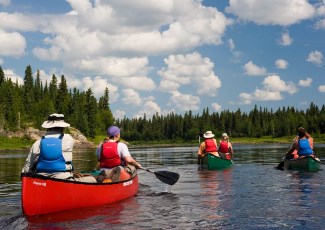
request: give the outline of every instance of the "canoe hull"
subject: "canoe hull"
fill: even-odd
[[[201,168],[203,169],[216,170],[220,170],[224,169],[229,168],[234,164],[233,160],[231,160],[223,159],[212,154],[208,153],[201,159]]]
[[[314,158],[309,156],[306,156],[308,157],[293,159],[285,159],[284,162],[284,168],[288,170],[300,170],[311,171],[315,171],[320,170],[321,166],[321,162]]]
[[[116,183],[87,183],[54,179],[40,176],[22,175],[22,207],[24,215],[29,216],[44,214],[79,208],[108,204],[122,200],[136,195],[138,191],[138,176],[136,175],[132,178],[128,180]]]

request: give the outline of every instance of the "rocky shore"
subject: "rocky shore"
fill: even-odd
[[[27,128],[27,129],[14,132],[13,131],[9,131],[5,132],[5,131],[0,132],[0,135],[5,136],[9,138],[18,137],[16,138],[21,138],[25,137],[35,141],[40,138],[44,135],[46,131],[45,130],[41,130],[31,127]],[[96,145],[92,142],[88,141],[86,137],[77,129],[70,127],[67,131],[66,133],[69,133],[75,140],[75,144],[74,148],[96,148]]]

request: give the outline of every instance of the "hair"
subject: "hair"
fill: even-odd
[[[63,133],[64,129],[63,127],[54,127],[46,129],[49,131],[58,131],[62,133]]]
[[[306,132],[304,128],[302,127],[301,126],[298,130],[298,136],[301,138],[305,136]]]

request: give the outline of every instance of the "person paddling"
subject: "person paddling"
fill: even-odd
[[[64,121],[64,115],[55,113],[50,115],[41,126],[47,130],[44,136],[36,141],[32,146],[21,173],[34,173],[53,178],[83,182],[96,183],[96,179],[92,176],[83,176],[73,172],[72,155],[74,144],[74,140],[70,134],[65,134],[64,129],[71,126]]]
[[[98,182],[108,181],[108,182],[112,181],[113,182],[121,180],[126,179],[131,175],[137,171],[135,170],[141,168],[141,164],[136,161],[131,155],[126,144],[120,141],[121,133],[120,129],[116,126],[110,126],[107,131],[107,138],[101,143],[99,145],[96,151],[96,154],[98,158],[98,164],[97,168],[101,170],[101,172],[97,179]]]
[[[221,158],[229,160],[232,159],[233,155],[233,152],[232,145],[229,140],[227,133],[222,133],[222,138],[219,142],[219,145],[218,152]]]
[[[199,147],[198,154],[198,164],[200,164],[201,158],[208,153],[210,153],[214,155],[219,157],[219,155],[217,151],[217,142],[215,138],[214,137],[214,133],[213,135],[212,131],[208,131],[203,134],[204,140],[205,141],[201,143]]]
[[[305,157],[306,156],[310,156],[314,157],[313,144],[313,138],[307,133],[303,127],[299,127],[301,128],[298,128],[298,134],[289,150],[286,154],[286,159],[290,159],[295,158],[294,153],[297,153],[299,158]]]

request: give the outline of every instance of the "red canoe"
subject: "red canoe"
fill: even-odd
[[[37,175],[22,174],[22,207],[24,215],[28,216],[32,216],[51,213],[66,210],[101,205],[113,203],[136,195],[138,191],[138,176],[136,175],[130,179],[124,181],[112,183],[87,183],[63,180],[55,179]]]

